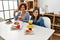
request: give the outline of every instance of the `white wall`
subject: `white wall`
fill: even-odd
[[[43,5],[41,5],[39,6],[48,5],[48,8],[49,12],[59,12],[60,10],[60,0],[41,0],[39,1],[43,3],[39,3]]]
[[[43,3],[43,0],[38,0],[38,6],[41,7],[42,7]]]

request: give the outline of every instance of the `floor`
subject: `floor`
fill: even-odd
[[[51,40],[60,40],[60,36],[54,35],[53,34],[52,39],[48,39]]]
[[[53,35],[53,40],[60,40],[60,37],[59,36]]]

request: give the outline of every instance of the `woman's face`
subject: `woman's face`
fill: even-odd
[[[35,10],[33,13],[33,14],[36,18],[38,15],[38,10]]]
[[[25,6],[23,4],[21,7],[21,11],[25,11]]]

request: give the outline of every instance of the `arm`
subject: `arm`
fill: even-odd
[[[42,17],[40,17],[37,23],[39,26],[46,27],[44,23],[44,19],[43,21]]]
[[[14,10],[14,17],[16,13],[17,11],[18,13],[18,10]]]
[[[28,22],[29,18],[29,13],[27,12],[23,21],[24,22]]]
[[[14,16],[15,20],[18,20],[18,16],[20,16],[20,12],[18,12],[17,16]]]

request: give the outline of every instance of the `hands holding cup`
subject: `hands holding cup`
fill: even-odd
[[[19,15],[18,20],[23,21],[22,17],[20,16]]]

